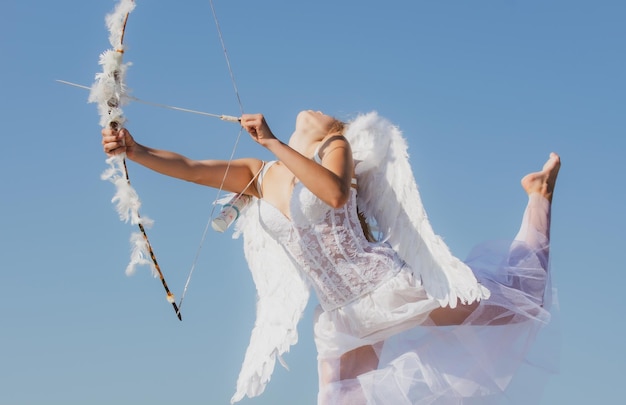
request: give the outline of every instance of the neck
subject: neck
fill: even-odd
[[[296,131],[292,136],[289,141],[289,146],[301,154],[308,157],[309,155],[313,153],[318,144],[325,138],[320,136],[312,133]]]

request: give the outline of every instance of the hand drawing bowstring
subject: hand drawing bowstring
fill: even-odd
[[[141,203],[137,192],[131,185],[124,153],[106,159],[109,167],[101,176],[103,180],[110,180],[116,187],[116,193],[112,200],[115,205],[121,220],[138,225],[139,231],[130,236],[133,247],[126,273],[131,275],[137,265],[150,265],[154,275],[159,277],[166,292],[167,301],[172,304],[178,318],[182,321],[181,307],[207,233],[210,221],[214,214],[216,203],[219,199],[242,133],[241,127],[226,168],[206,226],[178,305],[166,282],[146,233],[146,228],[150,227],[153,221],[139,214]],[[125,80],[126,71],[130,64],[122,62],[125,47],[124,39],[128,17],[135,7],[135,0],[119,0],[113,12],[106,16],[106,21],[109,31],[109,41],[112,47],[101,55],[99,62],[104,69],[96,75],[96,80],[91,89],[89,101],[98,104],[101,126],[115,130],[122,128],[126,120],[121,107],[133,98],[129,96]],[[243,108],[215,10],[213,1],[209,0],[212,12],[241,114],[243,114]],[[206,113],[205,115],[220,118],[225,121],[238,122],[238,117]]]

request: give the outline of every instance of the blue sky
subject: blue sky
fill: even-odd
[[[562,341],[560,374],[550,380],[542,404],[616,403],[623,395],[621,388],[626,352],[623,345],[624,235],[626,216],[624,114],[626,106],[625,3],[621,1],[352,1],[288,1],[214,0],[245,112],[263,112],[279,138],[288,139],[297,111],[312,107],[345,119],[375,109],[402,128],[410,144],[411,161],[433,226],[462,258],[477,241],[514,235],[526,200],[518,179],[541,166],[551,150],[560,153],[564,162],[553,206],[552,272],[560,296]],[[109,47],[103,18],[114,6],[113,0],[51,2],[4,0],[0,8],[2,158],[0,162],[0,281],[4,303],[0,323],[0,405],[147,404],[223,404],[230,399],[254,320],[254,289],[237,240],[210,231],[204,244],[179,323],[165,299],[160,284],[146,269],[131,277],[124,276],[132,227],[119,221],[110,202],[114,187],[98,178],[105,168],[95,105],[86,103],[88,92],[56,83],[57,78],[91,86],[100,53]],[[127,80],[136,97],[221,114],[237,115],[239,111],[207,0],[176,1],[140,1],[128,24],[126,60],[133,62]],[[130,176],[143,201],[142,212],[157,221],[149,235],[170,286],[179,296],[195,255],[215,197],[215,191],[162,177],[129,163]],[[239,131],[235,124],[131,103],[126,109],[128,126],[141,143],[177,151],[195,158],[227,158]],[[312,301],[300,326],[300,342],[286,358],[290,372],[278,367],[265,394],[244,404],[314,404],[317,382],[311,324]],[[240,142],[236,156],[271,157],[245,136]]]

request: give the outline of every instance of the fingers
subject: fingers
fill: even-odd
[[[108,128],[102,129],[102,143],[104,152],[109,156],[114,156],[126,152],[126,136],[130,136],[127,130],[123,129],[119,130],[115,130]]]
[[[247,124],[258,121],[263,119],[263,115],[261,114],[243,114],[240,119],[241,122],[243,126],[243,124]]]
[[[258,135],[259,131],[262,121],[262,115],[258,114],[243,114],[241,117],[241,124],[244,129],[252,136],[255,141],[258,141]]]
[[[253,131],[257,132],[264,123],[264,118],[262,114],[243,114],[241,118],[241,124],[248,132]]]
[[[256,142],[263,144],[266,140],[275,138],[271,131],[263,115],[261,114],[243,114],[241,118],[241,124],[244,129],[249,133]]]

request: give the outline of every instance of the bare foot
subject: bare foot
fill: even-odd
[[[525,176],[521,181],[522,186],[527,193],[528,194],[535,193],[539,193],[551,202],[554,189],[558,173],[561,165],[560,158],[556,153],[552,153],[540,172],[531,173]]]

